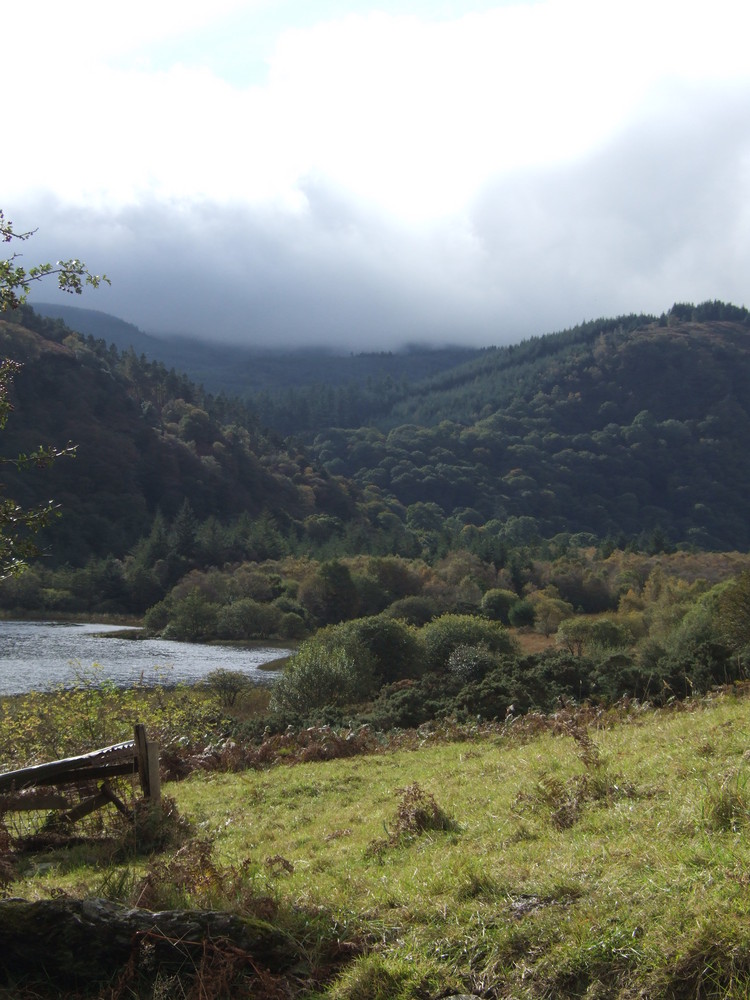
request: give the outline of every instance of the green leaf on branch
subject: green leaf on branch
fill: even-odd
[[[0,483],[0,578],[17,575],[25,569],[29,559],[39,554],[33,537],[55,517],[59,515],[58,505],[51,501],[33,508],[23,509],[14,500],[2,496],[2,487]],[[84,263],[77,259],[35,265],[27,270],[16,262],[19,255],[14,253],[8,258],[0,261],[0,312],[16,309],[24,303],[33,282],[40,281],[51,275],[57,277],[59,288],[71,294],[80,294],[85,286],[98,287],[102,282],[110,284],[106,275],[96,275],[89,272]],[[12,457],[0,456],[0,466],[9,465],[17,469],[46,468],[61,457],[74,457],[76,448],[70,443],[64,448],[41,445],[33,451]],[[4,428],[13,408],[8,396],[9,385],[21,366],[11,359],[0,360],[0,430]],[[21,232],[16,230],[0,208],[0,242],[8,243],[14,240],[23,242],[29,239],[35,231]]]

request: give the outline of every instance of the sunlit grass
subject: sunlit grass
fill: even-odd
[[[727,696],[693,710],[644,713],[612,728],[573,734],[563,726],[518,745],[506,736],[424,746],[418,750],[228,774],[197,774],[167,789],[209,855],[191,860],[193,882],[172,888],[165,868],[159,902],[242,908],[263,897],[314,922],[314,935],[331,934],[351,944],[352,958],[321,995],[346,1000],[393,997],[416,998],[449,989],[498,997],[593,996],[744,996],[750,982],[750,850],[747,839],[750,702]],[[78,894],[95,892],[104,879],[132,903],[148,860],[131,858],[103,869],[92,863],[63,863],[57,858],[31,866],[10,891],[32,897],[62,889]],[[434,800],[451,823],[394,837],[405,788],[416,785]],[[216,875],[199,876],[209,856]]]

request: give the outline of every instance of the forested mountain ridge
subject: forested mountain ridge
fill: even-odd
[[[383,389],[389,402],[401,396],[413,383],[454,367],[477,355],[478,349],[458,346],[447,347],[409,346],[397,352],[343,352],[321,347],[280,348],[222,343],[218,340],[202,340],[182,336],[158,337],[145,333],[132,324],[100,311],[63,304],[40,303],[33,306],[36,313],[54,320],[58,319],[70,329],[114,345],[121,351],[133,349],[135,353],[174,368],[211,392],[220,393],[243,399],[257,396],[264,421],[284,433],[296,433],[312,414],[307,399],[314,398],[312,412],[317,425],[336,422],[333,418],[347,412],[340,400],[352,396],[349,387],[368,387],[372,404],[382,411]],[[333,406],[328,399],[333,387],[341,389]],[[327,398],[329,403],[321,410],[320,401]],[[357,400],[361,410],[362,396]]]
[[[341,484],[314,470],[306,454],[260,432],[246,408],[225,398],[208,395],[174,370],[76,333],[23,307],[0,322],[0,354],[23,364],[10,389],[14,410],[4,432],[4,454],[29,453],[42,442],[62,446],[72,441],[77,447],[75,460],[63,459],[38,474],[4,468],[3,478],[8,494],[25,507],[52,496],[60,503],[63,515],[50,530],[55,558],[80,565],[93,556],[123,556],[151,527],[158,511],[168,520],[175,518],[186,501],[197,523],[213,516],[222,520],[244,516],[259,521],[270,508],[279,524],[327,515],[357,520],[356,501]]]
[[[550,393],[567,382],[572,390],[576,379],[583,378],[591,387],[600,379],[599,394],[606,401],[607,394],[619,395],[617,375],[637,405],[639,393],[643,391],[653,396],[652,387],[638,387],[639,371],[627,365],[609,381],[602,381],[608,370],[601,367],[603,352],[616,352],[629,345],[630,352],[639,350],[647,330],[653,343],[668,342],[668,330],[675,336],[693,331],[698,337],[713,328],[717,334],[741,339],[750,329],[750,314],[746,309],[712,301],[699,306],[677,305],[659,318],[641,313],[586,322],[571,329],[530,338],[517,344],[483,349],[464,363],[434,375],[411,387],[408,396],[394,405],[381,426],[390,427],[406,422],[429,425],[448,419],[466,423],[475,421],[499,409],[526,407],[539,392]],[[694,360],[685,356],[682,367],[695,369]],[[665,398],[667,407],[679,399],[679,392]],[[643,371],[648,369],[652,348],[648,356],[641,359]]]
[[[467,534],[498,535],[520,541],[570,532],[620,540],[639,539],[642,544],[670,543],[717,549],[750,546],[750,325],[746,311],[717,302],[698,307],[676,306],[664,317],[626,317],[589,324],[512,347],[488,350],[479,359],[434,378],[397,403],[377,426],[336,429],[316,436],[314,448],[327,469],[396,496],[405,507],[420,504],[434,505],[427,520],[449,516],[467,525]]]
[[[34,477],[5,472],[9,494],[25,505],[51,496],[60,501],[65,515],[51,530],[55,559],[82,565],[91,557],[122,556],[151,532],[158,511],[171,524],[187,500],[204,537],[196,565],[221,565],[228,560],[307,552],[326,557],[362,552],[430,557],[459,545],[497,563],[511,549],[563,534],[610,544],[634,543],[652,551],[675,546],[723,550],[750,548],[750,318],[746,310],[719,302],[675,307],[662,317],[632,316],[598,321],[508,347],[485,349],[467,363],[406,386],[391,382],[392,397],[372,383],[309,387],[291,396],[286,420],[308,413],[289,439],[263,429],[259,396],[246,403],[210,394],[165,365],[79,334],[24,307],[0,324],[1,353],[25,363],[13,389],[16,409],[5,431],[5,454],[28,451],[42,443],[78,444],[78,456]],[[347,426],[346,416],[370,415]]]

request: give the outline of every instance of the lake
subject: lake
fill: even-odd
[[[224,669],[241,671],[261,684],[272,680],[273,674],[260,669],[262,665],[289,654],[290,650],[266,647],[244,648],[177,642],[158,639],[133,640],[117,637],[117,632],[130,627],[87,623],[0,621],[0,695],[21,693],[32,690],[44,690],[58,686],[75,686],[77,674],[89,677],[94,673],[121,686],[129,686],[139,682],[154,684],[194,683],[213,670]]]

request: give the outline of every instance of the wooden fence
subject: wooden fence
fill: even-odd
[[[72,824],[108,804],[112,804],[124,815],[132,819],[132,812],[111,787],[109,779],[120,776],[138,776],[144,799],[157,808],[160,803],[159,749],[157,744],[148,740],[144,725],[137,724],[133,740],[98,749],[86,754],[0,774],[0,813],[56,811],[59,819]],[[91,789],[91,793],[75,802],[70,789]]]

